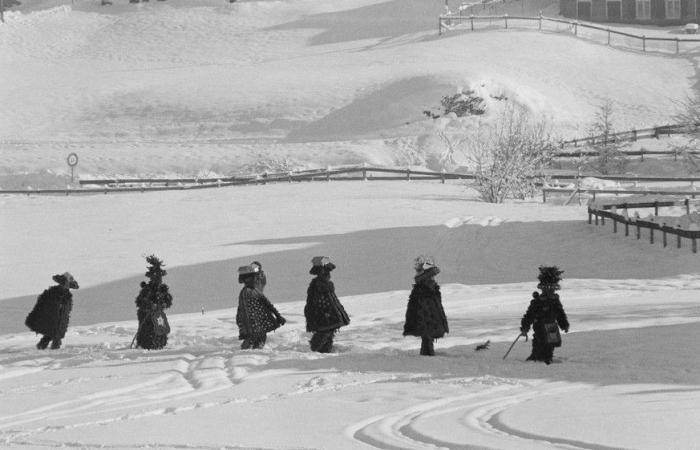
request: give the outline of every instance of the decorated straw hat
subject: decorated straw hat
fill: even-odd
[[[322,272],[330,272],[336,268],[336,265],[331,261],[329,257],[325,256],[316,256],[312,258],[312,267],[310,270],[310,274],[317,275]]]
[[[432,256],[422,255],[414,259],[414,268],[416,272],[415,277],[416,280],[426,277],[434,276],[440,273],[440,270]]]

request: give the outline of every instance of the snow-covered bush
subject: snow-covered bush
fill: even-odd
[[[532,175],[541,174],[544,168],[550,161],[556,149],[556,144],[550,133],[547,121],[534,121],[524,108],[509,104],[492,124],[483,123],[476,127],[473,133],[459,140],[447,140],[446,149],[443,159],[448,160],[453,158],[456,152],[460,152],[469,163],[476,176],[475,186],[483,200],[492,203],[502,203],[507,197],[524,198],[534,195],[536,179]]]
[[[700,95],[694,97],[689,97],[683,102],[679,111],[674,118],[677,123],[681,123],[688,124],[687,132],[690,138],[685,144],[673,146],[675,151],[680,155],[683,162],[688,173],[694,173],[700,171],[700,157],[689,152],[692,150],[697,150],[700,140]]]

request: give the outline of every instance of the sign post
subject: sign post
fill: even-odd
[[[71,183],[75,182],[74,181],[74,169],[77,165],[79,160],[78,155],[75,153],[70,153],[67,157],[67,163],[69,166],[71,170]]]

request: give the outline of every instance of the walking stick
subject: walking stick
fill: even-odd
[[[134,344],[139,333],[140,332],[144,322],[149,316],[145,316],[143,321],[140,322],[136,332],[133,338],[129,348],[133,348]]]
[[[518,340],[524,334],[520,333],[522,334],[519,334],[510,346],[508,350],[504,356],[503,355],[503,360],[505,360],[508,355],[511,351]],[[525,335],[526,339],[527,341],[527,335]]]

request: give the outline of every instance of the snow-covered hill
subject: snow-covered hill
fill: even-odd
[[[377,164],[425,163],[427,155],[445,150],[436,135],[437,131],[462,132],[494,118],[504,100],[529,108],[534,117],[549,120],[560,137],[584,136],[597,109],[606,99],[614,102],[618,130],[667,123],[693,88],[694,64],[686,58],[625,51],[558,34],[532,31],[497,30],[437,37],[437,16],[445,6],[443,0],[363,0],[337,1],[313,0],[214,2],[167,1],[130,4],[123,0],[104,7],[95,1],[80,0],[34,13],[11,12],[0,29],[0,99],[0,139],[4,172],[50,170],[66,173],[65,156],[72,151],[80,154],[80,175],[233,173],[265,158],[303,167],[365,162]],[[422,111],[439,108],[441,97],[472,88],[488,102],[487,115],[457,120],[427,118]]]

